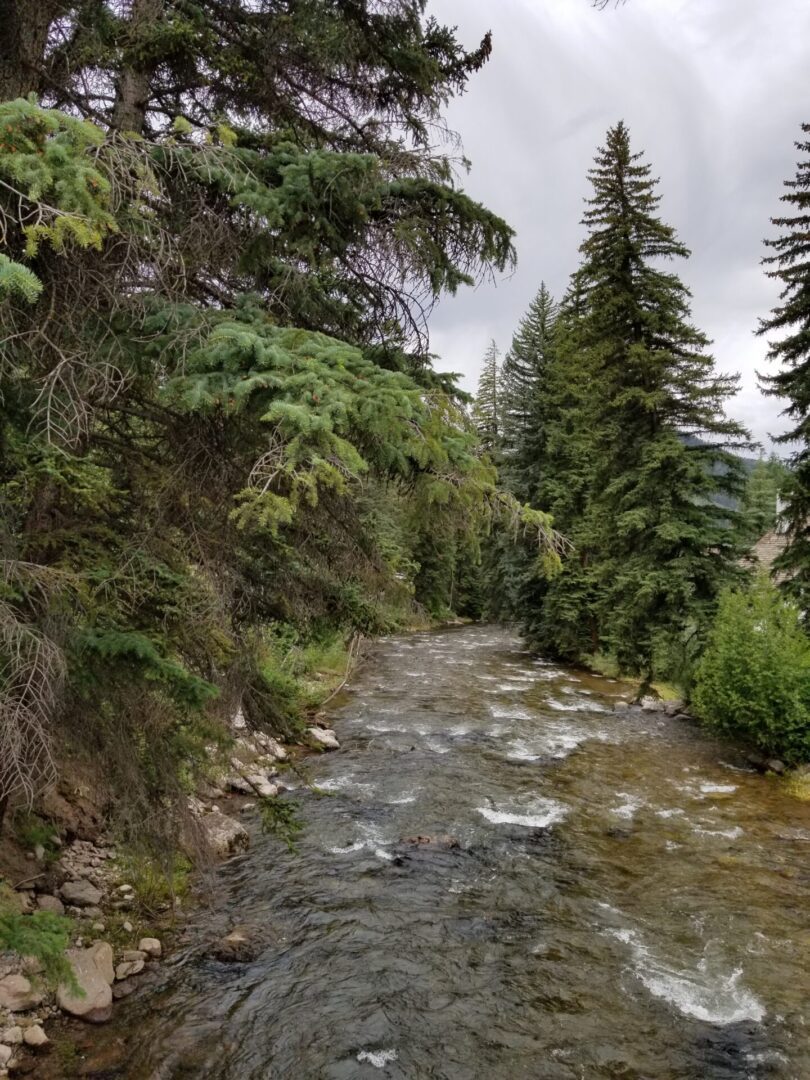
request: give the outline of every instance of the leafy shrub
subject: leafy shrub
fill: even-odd
[[[29,812],[21,815],[16,819],[14,829],[16,838],[23,846],[34,852],[38,846],[42,848],[46,864],[55,861],[59,854],[58,833],[54,826],[35,814]]]
[[[119,876],[133,885],[137,910],[143,915],[154,917],[172,907],[175,898],[185,896],[190,886],[191,862],[184,856],[170,853],[161,859],[143,853],[129,852],[118,859]]]
[[[43,978],[48,985],[54,986],[61,982],[75,988],[75,977],[64,953],[70,943],[72,928],[69,918],[38,910],[32,914],[20,914],[0,897],[0,951],[8,950],[23,956],[35,958],[42,966]]]
[[[722,597],[706,651],[697,669],[693,701],[697,713],[708,726],[722,733],[743,739],[768,754],[778,755],[790,764],[810,760],[810,642],[803,630],[799,608],[783,599],[769,580],[762,576],[747,590],[727,591]]]

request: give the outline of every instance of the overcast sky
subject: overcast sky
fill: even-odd
[[[608,127],[622,118],[629,127],[634,149],[643,151],[660,183],[662,215],[692,250],[692,258],[677,269],[694,294],[693,321],[713,339],[718,368],[742,375],[741,390],[729,409],[762,441],[785,427],[779,402],[758,392],[756,370],[767,370],[765,341],[754,336],[758,318],[768,313],[779,290],[762,271],[763,237],[773,232],[768,219],[778,211],[783,181],[795,173],[801,121],[810,122],[810,0],[632,0],[599,12],[586,0],[431,0],[428,10],[445,23],[457,25],[461,40],[471,48],[491,27],[494,47],[492,59],[448,110],[449,125],[459,132],[473,169],[465,181],[466,192],[506,218],[517,233],[518,267],[514,275],[443,300],[431,319],[431,343],[441,369],[463,372],[463,386],[475,390],[482,355],[492,337],[505,351],[517,322],[543,279],[558,298],[577,263],[587,171]]]

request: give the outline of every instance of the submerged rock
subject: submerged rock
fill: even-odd
[[[145,965],[145,959],[137,958],[139,959],[125,960],[117,965],[115,969],[115,977],[116,981],[123,981],[142,972]]]
[[[214,944],[210,951],[211,955],[220,961],[234,963],[244,963],[251,962],[258,954],[258,947],[245,933],[239,930],[234,930]]]
[[[435,836],[417,835],[403,838],[401,843],[413,845],[430,845],[447,849],[458,849],[460,845],[459,839],[453,836],[440,834]]]
[[[112,1010],[112,985],[115,979],[112,948],[107,942],[99,942],[85,949],[74,948],[67,951],[66,955],[79,986],[84,993],[81,997],[69,987],[61,985],[57,992],[57,1002],[63,1011],[92,1023],[102,1023],[110,1018]]]

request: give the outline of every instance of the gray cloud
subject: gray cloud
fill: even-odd
[[[517,231],[518,269],[512,276],[442,301],[431,321],[432,346],[444,369],[462,372],[467,389],[475,389],[481,358],[491,337],[505,350],[517,322],[543,279],[558,297],[578,260],[583,200],[589,193],[585,175],[608,127],[621,118],[629,125],[635,149],[642,150],[661,182],[662,212],[694,254],[678,271],[692,290],[694,322],[713,338],[718,368],[741,375],[741,389],[730,410],[762,441],[785,428],[780,403],[758,392],[756,370],[767,371],[765,342],[753,334],[758,322],[772,307],[779,289],[761,270],[762,238],[773,232],[768,219],[778,211],[783,181],[794,174],[800,122],[810,120],[806,44],[810,37],[810,6],[803,0],[637,0],[598,13],[585,0],[431,0],[430,9],[440,20],[457,26],[463,42],[473,46],[487,28],[493,29],[494,58],[447,111],[450,125],[459,132],[474,167],[465,181],[467,192],[504,216]]]

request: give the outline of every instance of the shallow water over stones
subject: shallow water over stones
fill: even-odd
[[[100,1037],[98,1075],[154,1080],[361,1080],[376,1077],[443,1080],[632,1078],[636,1080],[806,1079],[810,1074],[810,964],[810,808],[783,795],[776,784],[746,770],[739,753],[659,714],[611,711],[619,684],[535,660],[507,630],[471,627],[399,637],[377,643],[332,719],[344,749],[308,763],[322,796],[299,791],[307,824],[298,855],[290,856],[273,840],[256,835],[253,848],[220,870],[216,911],[199,913],[183,947],[162,969],[158,985],[123,1004]],[[234,925],[244,926],[260,946],[253,961],[235,966],[209,958],[204,944]]]

